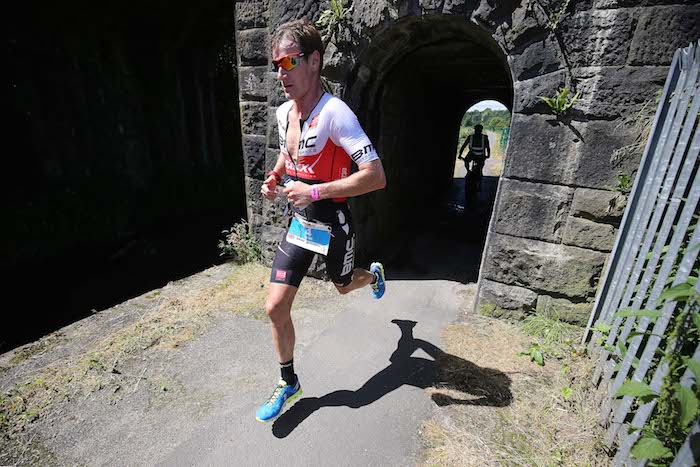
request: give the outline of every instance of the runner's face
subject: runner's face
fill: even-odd
[[[317,72],[311,64],[318,58],[314,56],[319,53],[315,51],[312,55],[301,57],[301,63],[293,69],[287,71],[280,66],[277,71],[277,78],[282,84],[286,99],[300,100],[308,93],[316,80],[316,76]],[[278,46],[273,51],[273,59],[277,60],[287,55],[302,52],[299,46],[291,40],[283,39]]]

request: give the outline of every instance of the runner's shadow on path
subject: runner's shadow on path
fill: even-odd
[[[391,321],[400,327],[401,333],[397,348],[390,357],[391,364],[372,377],[358,391],[338,390],[320,397],[307,397],[300,400],[274,422],[272,432],[278,438],[284,438],[312,414],[323,407],[337,407],[344,406],[354,408],[365,407],[403,385],[408,385],[423,389],[430,388],[454,390],[476,397],[461,399],[437,392],[430,397],[439,406],[454,404],[501,407],[509,405],[512,401],[511,380],[509,376],[498,370],[482,367],[463,359],[447,353],[431,343],[413,337],[413,329],[418,322],[396,319]],[[425,351],[433,360],[411,356],[418,349]]]

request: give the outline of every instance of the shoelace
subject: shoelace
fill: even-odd
[[[270,398],[268,399],[267,404],[269,405],[273,405],[275,400],[277,399],[283,390],[285,386],[279,385],[277,387]]]

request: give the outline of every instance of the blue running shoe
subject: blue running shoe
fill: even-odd
[[[373,262],[370,267],[370,272],[374,274],[377,279],[375,283],[371,284],[373,297],[377,299],[381,298],[385,292],[385,276],[384,269],[382,263],[377,262]]]
[[[272,421],[278,417],[282,411],[283,407],[288,403],[294,403],[302,393],[298,377],[294,386],[288,385],[285,381],[281,379],[272,395],[256,412],[256,419],[261,422],[267,422]]]

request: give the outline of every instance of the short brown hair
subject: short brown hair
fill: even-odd
[[[280,25],[274,33],[271,42],[271,47],[273,51],[278,47],[282,40],[287,39],[291,40],[300,47],[301,51],[308,57],[315,51],[318,51],[320,56],[320,65],[319,69],[322,69],[323,65],[324,46],[319,32],[311,22],[305,18],[295,20]]]

